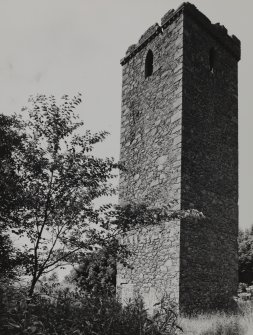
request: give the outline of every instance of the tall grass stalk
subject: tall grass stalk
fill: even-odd
[[[187,318],[181,318],[179,323],[183,330],[185,335],[253,335],[253,302],[249,301],[243,302],[238,302],[238,313],[229,315],[224,313],[208,314],[199,315],[195,317]]]

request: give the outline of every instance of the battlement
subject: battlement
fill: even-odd
[[[182,15],[189,16],[195,20],[201,27],[207,31],[227,49],[239,62],[241,54],[240,45],[240,40],[234,35],[230,36],[228,33],[226,28],[218,23],[212,24],[210,20],[201,12],[197,8],[196,6],[188,2],[185,2],[179,6],[176,10],[172,9],[167,12],[161,19],[161,24],[156,23],[147,29],[145,33],[142,35],[137,44],[133,44],[127,49],[126,56],[120,61],[121,65],[125,65],[131,59],[139,52],[157,36],[164,33],[162,32],[166,29],[175,21],[178,16]]]

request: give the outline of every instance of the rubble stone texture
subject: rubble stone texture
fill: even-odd
[[[194,208],[204,213],[207,219],[200,221],[183,219],[164,223],[159,226],[139,227],[122,236],[122,243],[126,243],[132,252],[129,262],[133,267],[127,268],[118,263],[117,288],[123,303],[138,294],[142,296],[148,308],[152,310],[155,303],[165,296],[177,302],[180,312],[191,313],[197,311],[208,311],[219,308],[227,308],[237,291],[238,182],[238,78],[237,65],[240,58],[240,41],[234,36],[229,36],[225,27],[213,23],[192,4],[184,3],[176,10],[171,10],[161,19],[161,25],[152,25],[141,37],[138,43],[130,46],[121,62],[123,70],[121,131],[121,148],[120,159],[127,169],[120,172],[120,205],[135,202],[158,206],[170,204],[175,209],[185,209]],[[153,55],[152,74],[146,77],[146,57],[150,49]]]

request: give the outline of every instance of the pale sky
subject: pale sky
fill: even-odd
[[[176,8],[183,2],[179,0],[0,0],[0,88],[2,93],[0,97],[1,112],[8,114],[19,112],[31,94],[44,93],[59,96],[81,92],[83,96],[83,102],[79,110],[87,128],[94,130],[108,130],[111,134],[107,140],[99,146],[97,152],[106,156],[113,156],[118,160],[119,154],[120,110],[121,100],[121,67],[119,63],[129,45],[136,43],[147,28],[156,22],[160,23],[160,19],[169,9]],[[253,143],[253,117],[251,110],[253,103],[252,79],[253,59],[253,22],[252,18],[253,6],[252,0],[191,0],[213,23],[219,22],[227,28],[229,33],[237,36],[242,42],[242,59],[239,64],[239,154],[240,198],[239,204],[240,216],[240,224],[242,228],[249,227],[253,222],[253,215],[251,209],[253,205],[253,156],[251,144]]]

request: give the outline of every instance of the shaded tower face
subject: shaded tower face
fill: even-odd
[[[149,28],[136,45],[131,46],[121,62],[123,69],[121,135],[121,161],[125,164],[126,170],[120,174],[120,203],[138,202],[156,206],[169,205],[176,209],[196,208],[205,214],[206,220],[200,222],[181,220],[166,222],[157,227],[140,228],[129,232],[124,241],[132,247],[133,255],[130,261],[133,267],[131,271],[118,265],[117,285],[123,301],[137,294],[141,294],[148,307],[152,309],[153,304],[165,295],[178,304],[181,311],[190,312],[200,310],[206,310],[226,307],[237,290],[238,170],[238,111],[237,64],[240,58],[240,41],[234,36],[230,37],[224,27],[217,24],[213,24],[191,4],[185,3],[175,11],[171,10],[162,18],[161,25],[156,24]]]

